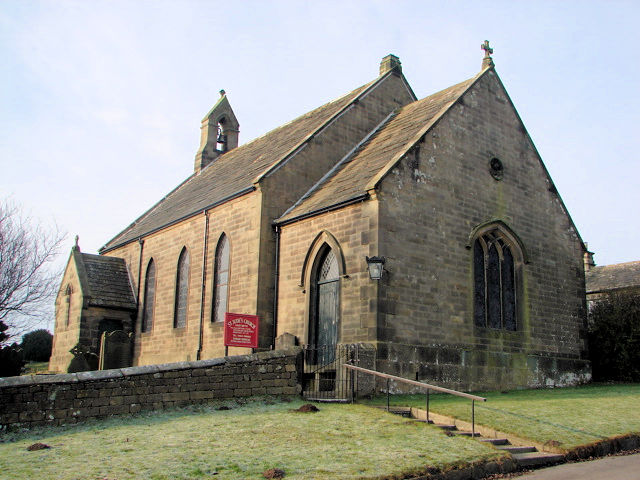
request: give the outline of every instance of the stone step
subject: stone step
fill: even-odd
[[[426,423],[430,424],[434,424],[433,420],[428,420],[428,422],[424,419],[412,419],[416,422]]]
[[[480,436],[481,438],[481,434],[477,432],[476,431],[474,435],[472,432],[466,431],[459,431],[457,430],[453,432],[455,435],[469,437],[474,437],[478,439],[478,441]]]
[[[456,425],[439,424],[435,424],[435,426],[444,430],[450,431],[454,431],[458,429],[457,428]]]
[[[533,452],[537,452],[537,451],[536,447],[530,446],[522,446],[506,445],[504,446],[496,446],[496,448],[502,450],[507,451],[513,454],[528,453]]]
[[[513,459],[516,461],[519,467],[536,467],[558,463],[562,461],[564,457],[560,454],[547,453],[543,452],[530,452],[528,453],[520,453],[512,454]]]
[[[509,445],[510,443],[508,439],[506,438],[482,438],[478,440],[481,442],[491,443],[491,444],[496,446],[505,445]]]
[[[343,398],[323,397],[316,397],[310,396],[308,397],[304,397],[305,400],[310,402],[321,403],[348,403],[351,401],[348,399]]]

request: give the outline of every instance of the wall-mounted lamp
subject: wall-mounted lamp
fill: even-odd
[[[379,280],[383,277],[385,258],[383,257],[376,257],[378,256],[370,257],[366,256],[366,259],[368,267],[369,275],[372,280]]]

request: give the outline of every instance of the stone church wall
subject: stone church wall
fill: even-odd
[[[286,163],[286,168],[279,168],[260,183],[263,199],[260,265],[260,276],[258,301],[266,310],[273,311],[273,300],[275,257],[275,239],[272,223],[273,219],[278,218],[303,195],[355,146],[393,111],[414,100],[402,78],[394,73],[383,79],[356,103],[323,129]],[[296,258],[306,255],[309,245],[297,241],[294,248],[286,247],[286,254],[281,250],[281,259],[295,251]],[[331,216],[326,220],[329,231],[336,223],[335,216]],[[281,240],[281,245],[285,245],[290,237]],[[314,230],[314,236],[321,230]]]
[[[340,280],[340,330],[338,334],[338,343],[376,342],[376,308],[377,284],[369,278],[365,257],[374,255],[377,248],[377,206],[374,201],[360,203],[286,226],[282,229],[280,265],[280,287],[278,301],[278,335],[288,332],[296,336],[300,345],[308,343],[310,292],[309,284],[312,264],[315,259],[315,254],[328,237],[321,232],[326,232],[335,238],[344,256],[346,268]],[[305,270],[305,258],[309,254],[309,258]],[[300,283],[304,277],[304,286]]]
[[[380,342],[378,346],[378,366],[380,370],[404,376],[465,389],[575,383],[589,378],[588,363],[583,360],[585,324],[584,279],[581,243],[539,158],[495,74],[489,71],[431,131],[417,149],[409,153],[382,183],[380,194],[380,254],[386,256],[388,273],[380,288]],[[473,250],[467,247],[474,227],[496,220],[503,221],[518,235],[525,247],[530,262],[522,267],[523,293],[517,331],[497,330],[473,326]],[[504,177],[498,181],[489,174],[489,160],[498,157],[504,164]]]
[[[291,350],[267,352],[251,355],[220,358],[193,362],[185,362],[70,374],[0,378],[0,428],[71,424],[93,418],[133,414],[146,410],[159,410],[180,406],[259,395],[291,396],[299,394],[301,390],[299,375],[301,359],[300,348]]]
[[[146,269],[150,259],[154,259],[156,270],[155,310],[152,331],[141,333],[142,307],[142,297],[136,323],[134,357],[134,365],[196,360],[198,348],[201,314],[204,318],[202,358],[212,358],[224,355],[222,323],[211,323],[211,302],[213,291],[213,268],[217,243],[222,233],[226,234],[230,243],[230,278],[228,311],[242,313],[256,314],[256,303],[258,274],[259,210],[259,193],[252,193],[230,201],[209,211],[209,219],[207,256],[204,262],[206,266],[206,278],[204,288],[204,305],[202,301],[202,284],[205,214],[200,214],[145,237],[142,249],[142,262],[140,262],[140,243],[134,242],[109,252],[108,255],[125,258],[130,271],[134,290],[144,296]],[[190,255],[187,325],[183,328],[173,328],[174,317],[177,264],[180,253],[185,245]],[[267,336],[271,333],[270,325],[264,323],[260,326],[263,333],[262,343],[268,346]],[[247,349],[229,348],[229,354],[247,353]],[[141,284],[138,290],[138,278]]]
[[[74,262],[69,262],[64,274],[58,294],[55,301],[56,321],[54,328],[55,334],[53,339],[52,354],[49,364],[49,370],[56,372],[66,372],[73,356],[69,351],[77,344],[80,338],[81,324],[83,309],[83,302],[80,284]],[[68,294],[67,286],[72,293]]]

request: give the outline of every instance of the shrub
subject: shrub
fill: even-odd
[[[8,336],[5,332],[8,330],[8,326],[4,322],[0,320],[0,377],[16,376],[21,374],[24,363],[21,350],[16,343],[2,347],[2,343],[7,340]]]
[[[41,362],[48,361],[51,355],[53,336],[47,330],[41,329],[26,334],[23,336],[21,345],[23,352],[24,359],[28,361],[34,361]]]
[[[25,363],[23,359],[22,352],[18,344],[14,342],[14,344],[0,348],[0,377],[19,376],[22,372],[22,370]]]
[[[592,363],[593,379],[597,381],[640,381],[640,295],[613,293],[606,296],[594,303],[589,315],[589,324],[588,335],[590,359]]]

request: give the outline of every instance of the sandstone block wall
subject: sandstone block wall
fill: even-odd
[[[300,345],[309,342],[309,327],[312,266],[323,244],[327,243],[334,249],[340,265],[344,262],[344,270],[340,270],[340,314],[338,336],[338,343],[376,342],[376,311],[377,283],[369,278],[365,256],[375,255],[377,248],[377,202],[370,201],[357,204],[284,226],[282,232],[280,264],[280,284],[278,304],[278,335],[288,332],[296,336]]]
[[[55,324],[54,328],[55,334],[53,340],[52,353],[49,365],[49,370],[57,372],[66,372],[73,356],[69,351],[77,344],[80,338],[83,306],[83,298],[75,262],[70,261],[67,265],[55,302]]]
[[[301,391],[299,377],[301,358],[300,348],[283,351],[274,351],[242,356],[228,357],[192,362],[184,362],[69,374],[0,378],[0,427],[16,426],[55,425],[75,423],[91,418],[132,414],[145,410],[159,410],[176,406],[204,403],[218,399],[227,399],[263,395],[298,395]]]
[[[215,251],[220,236],[225,233],[230,244],[230,258],[228,312],[255,314],[261,315],[261,347],[269,347],[271,329],[269,322],[257,308],[260,194],[256,192],[240,197],[210,210],[207,240],[207,256],[203,259],[205,231],[205,214],[200,214],[145,237],[142,249],[137,241],[109,252],[108,255],[124,258],[130,271],[134,290],[141,295],[135,329],[134,365],[196,360],[199,340],[201,317],[203,325],[203,349],[201,358],[214,358],[224,355],[223,322],[212,322],[212,308]],[[185,328],[174,328],[175,291],[178,258],[183,247],[187,248],[190,259],[187,322]],[[154,317],[152,331],[141,333],[141,317],[143,309],[146,270],[151,258],[155,259],[156,283]],[[229,348],[230,354],[251,353],[246,349]],[[203,287],[203,268],[207,268]]]
[[[489,71],[393,170],[380,187],[380,254],[386,257],[388,274],[380,284],[378,366],[382,371],[463,388],[507,388],[515,386],[575,383],[589,379],[586,359],[583,254],[581,242],[541,161],[496,75]],[[474,228],[492,221],[502,221],[514,231],[526,249],[529,261],[521,266],[522,295],[517,299],[521,309],[516,332],[475,326],[473,318],[473,250],[468,248]],[[493,179],[489,171],[489,162],[496,156],[505,166],[502,180]]]

